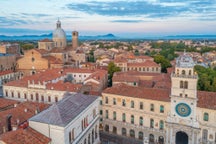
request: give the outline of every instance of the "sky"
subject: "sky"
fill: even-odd
[[[216,34],[216,0],[0,0],[0,35],[19,35],[38,34],[51,33],[56,27],[56,22],[59,18],[63,28],[69,35],[74,30],[79,31],[80,35],[95,35],[111,33],[120,36],[130,37],[137,36],[173,35],[204,34]]]

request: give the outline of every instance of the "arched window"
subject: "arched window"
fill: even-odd
[[[159,136],[158,140],[159,144],[164,144],[164,137],[163,136]]]
[[[108,97],[105,97],[105,103],[108,104]]]
[[[44,102],[44,96],[42,95],[41,97],[41,101]]]
[[[184,81],[184,88],[187,89],[188,89],[188,81]]]
[[[179,75],[179,69],[177,69],[177,75]]]
[[[135,131],[131,129],[130,132],[130,137],[136,138],[135,137]]]
[[[140,131],[138,135],[139,135],[139,139],[142,140],[143,140],[143,132]]]
[[[160,130],[163,130],[164,128],[164,123],[161,119],[160,121]]]
[[[189,70],[189,75],[191,75],[191,70]]]
[[[39,101],[39,97],[38,93],[34,94],[36,95],[36,101]]]
[[[105,112],[105,116],[108,120],[109,117],[109,114],[107,109]]]
[[[204,129],[202,133],[202,138],[204,143],[207,143],[208,139],[208,130]]]
[[[116,134],[117,132],[117,127],[113,126],[113,133]]]
[[[116,120],[116,112],[114,110],[113,115],[113,120]]]
[[[134,108],[134,101],[131,101],[131,108]]]
[[[185,70],[182,70],[182,75],[185,75]]]
[[[180,88],[183,88],[183,81],[180,81]]]
[[[20,92],[18,92],[18,98],[20,98]]]
[[[164,113],[164,106],[162,105],[160,105],[160,113]]]
[[[155,135],[151,134],[149,136],[149,142],[154,142],[154,136]]]
[[[122,99],[122,106],[126,106],[126,102],[125,99]]]
[[[134,115],[131,115],[131,124],[134,124]]]
[[[109,125],[105,125],[105,131],[108,132],[109,132]]]
[[[122,121],[125,122],[126,120],[126,114],[124,112],[122,115]]]
[[[51,98],[52,97],[48,96],[48,102],[51,102]]]
[[[150,111],[154,111],[154,104],[151,104],[150,107]]]
[[[150,119],[150,128],[154,128],[154,119]]]
[[[126,128],[122,128],[122,135],[125,136],[126,136],[127,133]]]
[[[204,121],[208,121],[209,119],[209,114],[208,113],[204,113],[203,121],[204,119]]]
[[[143,117],[140,117],[139,122],[140,126],[143,126]]]

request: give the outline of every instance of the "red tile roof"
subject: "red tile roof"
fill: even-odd
[[[5,70],[7,71],[2,71],[0,72],[0,76],[12,73],[15,73],[11,70]]]
[[[122,96],[132,97],[137,98],[148,99],[161,101],[170,102],[170,96],[169,98],[170,92],[168,89],[164,89],[148,88],[137,87],[129,86],[125,84],[117,84],[110,88],[105,89],[103,92],[103,93],[114,94]]]
[[[204,108],[216,110],[216,92],[210,92],[202,91],[198,91],[197,93],[198,101],[197,106],[201,108]]]
[[[4,108],[15,104],[19,102],[17,101],[3,98],[0,98],[0,109],[4,109]]]
[[[40,133],[29,127],[25,129],[20,129],[18,130],[5,133],[0,136],[0,140],[1,140],[7,144],[49,144],[51,141],[51,139],[45,136]]]
[[[79,92],[82,86],[82,84],[75,84],[67,82],[64,83],[63,81],[60,81],[56,83],[48,83],[46,88],[48,89],[62,91]]]
[[[47,39],[40,40],[39,42],[54,42],[52,40],[45,38]]]
[[[127,66],[130,67],[144,67],[142,66],[149,67],[159,67],[161,66],[153,61],[148,60],[144,62],[138,62],[134,63],[136,62],[132,63],[127,63]]]

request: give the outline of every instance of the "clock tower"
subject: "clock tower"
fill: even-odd
[[[198,77],[196,73],[194,71],[194,63],[192,58],[184,52],[184,54],[180,56],[176,59],[176,64],[175,71],[172,73],[171,78],[172,85],[171,86],[171,92],[170,96],[171,100],[171,110],[169,115],[167,119],[167,130],[166,135],[168,144],[193,144],[198,143],[199,124],[198,124],[196,112],[197,104],[197,83]]]

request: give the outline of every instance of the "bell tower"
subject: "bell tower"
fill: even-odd
[[[78,48],[78,32],[77,31],[73,31],[72,34],[72,49],[75,50]]]
[[[171,78],[172,85],[171,86],[171,92],[170,96],[171,100],[171,111],[167,119],[167,143],[169,144],[178,143],[179,140],[184,139],[185,139],[184,143],[189,143],[187,144],[194,143],[198,143],[198,137],[197,137],[199,130],[199,125],[197,119],[196,111],[197,105],[197,83],[198,77],[196,73],[194,71],[194,62],[192,58],[184,52],[184,54],[180,56],[176,59],[176,64],[175,71],[172,73]]]

